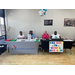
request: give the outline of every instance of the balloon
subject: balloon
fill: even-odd
[[[44,12],[44,15],[46,15],[46,12]]]
[[[44,11],[42,10],[43,9],[39,10],[39,15],[42,16],[44,15]]]
[[[40,9],[39,11],[39,15],[42,16],[46,15],[46,13],[47,9]]]
[[[47,9],[42,9],[45,11],[47,11]]]

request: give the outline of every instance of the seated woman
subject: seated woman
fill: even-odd
[[[35,34],[34,36],[32,29],[30,32],[29,30],[29,35],[28,33],[26,38],[28,39],[28,38],[32,39],[35,38]]]
[[[58,33],[57,35],[57,31],[54,31],[54,34],[51,35],[51,39],[55,38],[56,40],[57,38],[61,39],[61,37]]]
[[[46,30],[42,36],[42,39],[49,39],[49,35]]]
[[[18,37],[16,38],[20,39],[24,39],[25,37],[22,31],[20,31]]]

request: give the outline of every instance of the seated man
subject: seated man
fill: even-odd
[[[35,38],[35,34],[34,36],[32,29],[31,32],[30,30],[28,35],[27,33],[27,39],[31,39]]]
[[[42,39],[49,39],[49,35],[46,30],[42,36]]]
[[[20,31],[18,37],[16,38],[20,39],[24,39],[25,38],[23,33],[24,32]]]
[[[54,31],[54,34],[51,35],[51,39],[56,38],[54,39],[60,38],[61,40],[61,37],[58,33],[57,35],[57,31]]]

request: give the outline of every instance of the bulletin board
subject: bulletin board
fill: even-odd
[[[49,44],[49,52],[63,52],[63,41],[50,41]]]

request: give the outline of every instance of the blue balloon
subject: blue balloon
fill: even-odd
[[[47,9],[42,9],[45,11],[47,11]]]
[[[46,15],[46,12],[44,12],[44,15]]]

